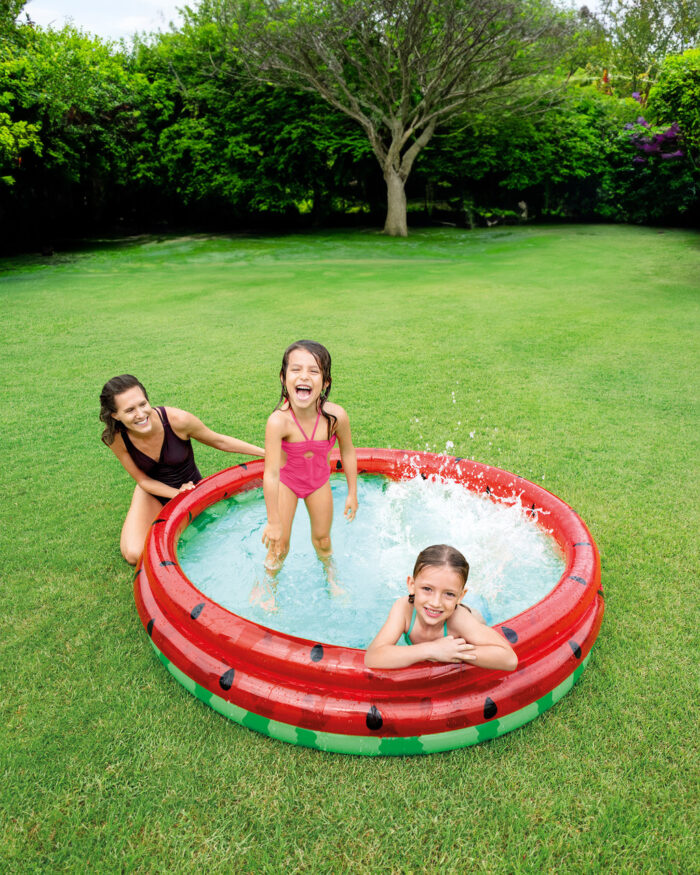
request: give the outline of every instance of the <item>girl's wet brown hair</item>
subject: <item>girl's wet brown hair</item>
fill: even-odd
[[[276,409],[280,408],[285,401],[289,402],[288,394],[285,383],[289,359],[292,352],[297,349],[303,349],[312,354],[322,372],[322,390],[319,400],[319,409],[328,423],[328,438],[332,436],[337,419],[334,415],[324,410],[324,404],[330,393],[332,383],[331,370],[331,357],[329,352],[322,344],[309,340],[299,340],[288,347],[284,352],[280,374],[282,386],[280,399]]]
[[[138,387],[142,390],[148,402],[148,395],[146,390],[139,380],[134,375],[124,374],[110,379],[104,386],[100,395],[100,412],[99,417],[105,426],[101,439],[106,445],[111,446],[117,433],[120,429],[120,425],[111,414],[116,413],[117,407],[115,397],[131,388]]]
[[[457,572],[462,579],[462,588],[466,585],[469,572],[469,565],[463,554],[455,548],[445,544],[431,545],[420,552],[416,560],[413,571],[413,580],[417,578],[421,571],[427,567],[448,567]],[[415,596],[409,595],[409,602],[413,602]]]

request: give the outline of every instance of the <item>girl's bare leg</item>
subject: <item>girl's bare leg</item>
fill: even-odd
[[[272,612],[277,609],[275,601],[276,579],[288,552],[292,526],[298,500],[297,496],[285,484],[279,483],[279,506],[280,520],[282,527],[282,542],[277,552],[271,547],[268,551],[264,564],[265,570],[262,581],[256,581],[249,597],[250,603],[259,603],[264,610]]]
[[[120,549],[123,556],[130,565],[136,565],[143,550],[145,539],[152,523],[162,508],[160,502],[152,495],[136,485],[132,498],[131,504],[122,528],[120,540]]]
[[[331,558],[332,548],[330,534],[333,516],[333,507],[330,481],[323,485],[304,499],[308,510],[311,524],[311,539],[318,556],[324,564]]]
[[[309,514],[311,525],[311,539],[318,556],[323,565],[329,585],[331,595],[338,595],[344,592],[335,580],[335,570],[332,559],[332,547],[330,534],[333,516],[333,506],[330,482],[328,482],[307,497],[305,501]]]
[[[268,552],[265,562],[265,567],[268,573],[274,576],[279,572],[289,550],[289,543],[293,521],[297,506],[298,499],[295,493],[284,484],[280,482],[279,486],[278,501],[280,521],[282,528],[282,542],[277,552],[271,547]]]

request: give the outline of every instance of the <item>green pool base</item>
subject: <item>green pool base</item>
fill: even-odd
[[[311,730],[276,721],[246,710],[203,688],[174,665],[149,639],[158,658],[177,681],[192,694],[225,717],[245,727],[278,740],[327,752],[371,756],[403,756],[434,753],[465,747],[501,736],[534,719],[558,702],[574,685],[590,660],[590,652],[571,675],[543,697],[504,717],[461,729],[411,737],[357,736]]]

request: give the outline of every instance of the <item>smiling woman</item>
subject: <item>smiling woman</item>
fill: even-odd
[[[195,462],[191,438],[224,451],[264,457],[263,448],[210,430],[192,413],[172,407],[151,407],[145,388],[135,376],[126,374],[112,378],[106,383],[100,396],[100,418],[105,426],[101,439],[113,452],[136,483],[130,507],[121,531],[120,549],[127,562],[135,566],[142,551],[148,528],[162,506],[179,493],[193,489],[202,478]]]

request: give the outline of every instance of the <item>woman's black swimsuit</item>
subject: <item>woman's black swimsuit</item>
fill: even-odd
[[[159,459],[155,460],[135,447],[129,438],[126,428],[122,427],[121,432],[128,453],[139,469],[149,477],[177,489],[187,482],[197,483],[203,478],[196,465],[192,445],[190,439],[183,440],[176,435],[171,427],[164,407],[156,407],[157,411],[164,428],[164,437]],[[160,496],[153,496],[164,506],[170,499]]]

